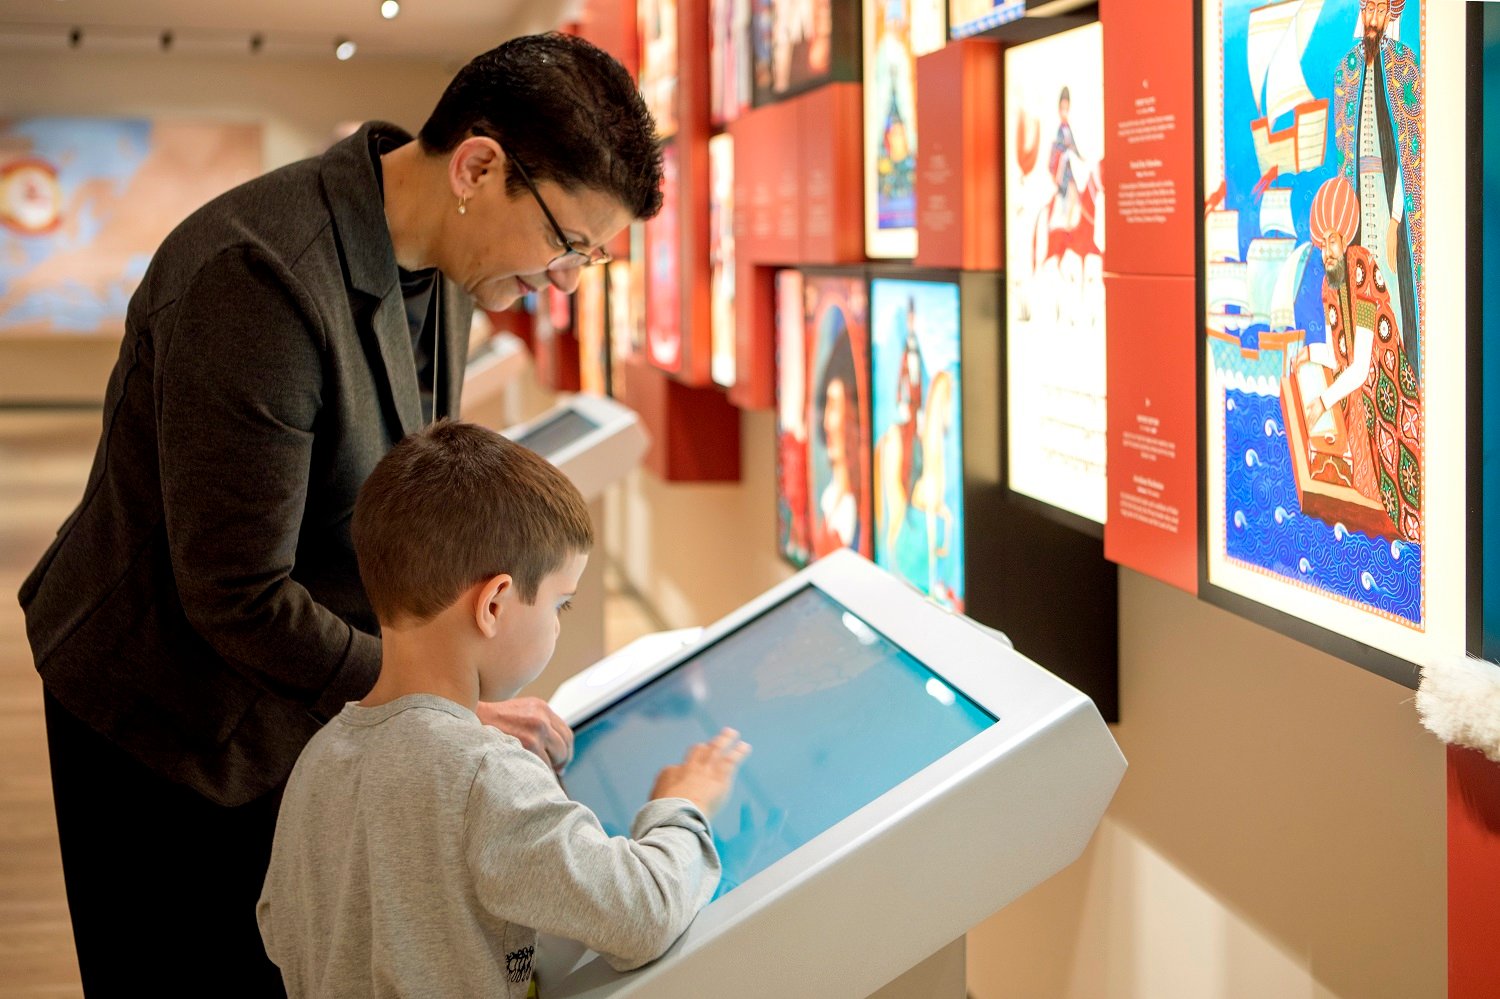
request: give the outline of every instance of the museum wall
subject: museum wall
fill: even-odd
[[[1121,569],[1119,610],[1121,722],[1112,727],[1130,767],[1097,835],[1078,862],[969,933],[969,990],[974,999],[1250,999],[1270,996],[1315,999],[1402,999],[1446,994],[1444,746],[1418,725],[1411,691],[1131,571]],[[730,485],[675,485],[638,471],[609,497],[606,548],[630,582],[672,628],[708,623],[791,573],[776,557],[771,415],[747,412],[742,421],[743,480]]]
[[[0,116],[62,115],[191,118],[260,123],[264,130],[264,161],[268,170],[323,150],[339,123],[379,117],[412,130],[420,127],[455,68],[436,60],[362,58],[341,63],[330,58],[265,60],[250,56],[204,58],[171,53],[96,53],[83,49],[75,53],[8,51],[0,63]]]

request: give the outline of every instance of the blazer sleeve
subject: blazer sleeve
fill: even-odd
[[[160,475],[171,564],[187,618],[218,653],[270,688],[306,701],[313,713],[329,718],[345,701],[367,693],[379,670],[379,639],[348,625],[291,578],[307,496],[313,440],[322,404],[324,329],[312,299],[289,272],[243,246],[222,251],[199,271],[177,302],[169,336],[160,337],[154,385],[158,414]]]

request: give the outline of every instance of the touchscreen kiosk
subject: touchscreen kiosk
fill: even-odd
[[[472,351],[466,363],[462,399],[463,418],[471,419],[500,405],[505,392],[526,368],[530,356],[525,344],[512,333],[501,331],[490,337]]]
[[[1124,760],[1092,701],[1012,649],[1004,637],[937,606],[853,552],[839,550],[706,630],[693,645],[627,673],[614,663],[601,679],[586,671],[570,683],[562,714],[575,731],[575,758],[563,777],[569,795],[593,808],[609,832],[623,835],[662,766],[679,761],[686,747],[732,725],[753,745],[730,798],[711,824],[725,872],[715,897],[661,961],[624,975],[577,946],[546,938],[539,949],[538,984],[542,997],[663,996],[868,996],[1079,856],[1125,771]]]
[[[538,452],[567,474],[588,501],[596,500],[606,487],[622,478],[639,464],[648,444],[646,434],[635,411],[608,397],[580,394],[570,396],[539,416],[501,431],[505,436]]]

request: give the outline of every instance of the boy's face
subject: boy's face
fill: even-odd
[[[539,676],[551,658],[560,632],[560,615],[576,591],[587,562],[587,554],[575,554],[570,557],[561,568],[544,578],[539,587],[536,600],[530,605],[523,602],[516,587],[510,586],[502,596],[503,606],[499,619],[499,629],[493,641],[494,654],[486,668],[481,669],[481,700],[503,700],[514,696],[516,692]]]

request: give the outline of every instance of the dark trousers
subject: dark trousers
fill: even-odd
[[[194,791],[157,774],[102,737],[45,695],[49,756],[67,895],[84,991],[89,997],[208,995],[285,996],[279,972],[264,953],[254,914],[269,859],[280,794],[234,808],[216,805]]]

